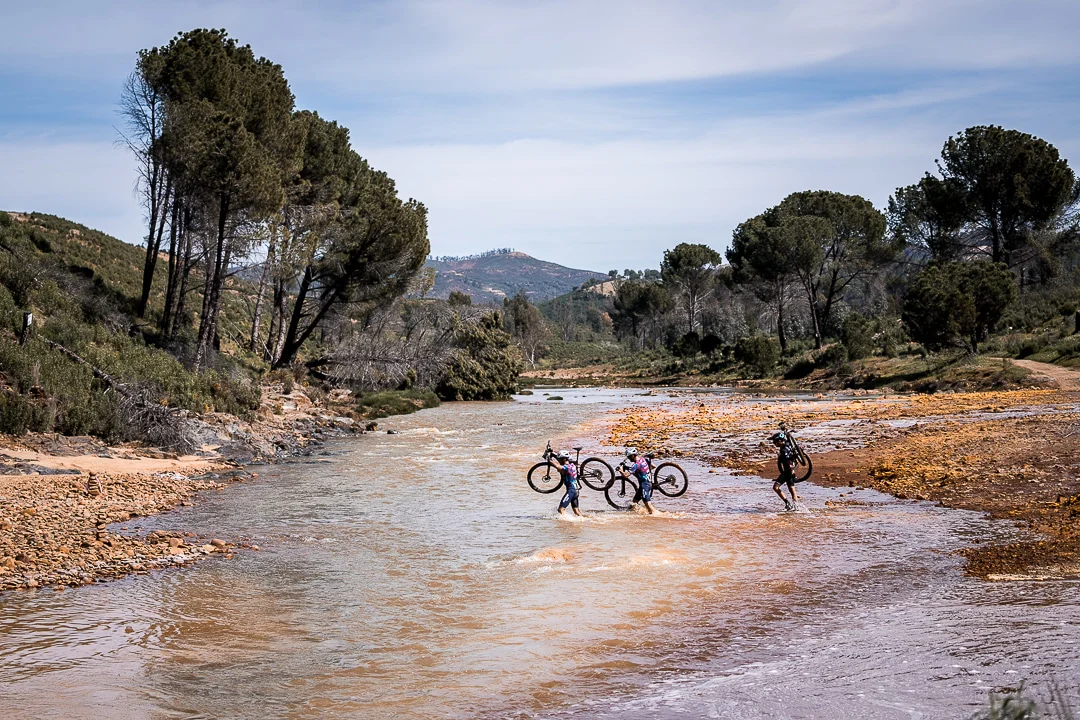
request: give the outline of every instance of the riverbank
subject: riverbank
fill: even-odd
[[[646,447],[669,457],[692,456],[714,467],[767,478],[775,476],[774,453],[766,441],[782,419],[798,430],[801,445],[814,457],[815,469],[811,482],[830,487],[873,488],[901,499],[935,502],[946,507],[978,511],[994,519],[1014,521],[1017,537],[1001,545],[979,537],[964,552],[969,573],[988,578],[1055,577],[1080,573],[1080,372],[1028,362],[1025,368],[1052,389],[917,395],[881,395],[821,394],[809,400],[780,403],[766,396],[695,396],[676,407],[657,409],[630,408],[612,427],[608,444]]]
[[[189,419],[189,428],[200,444],[198,452],[186,456],[132,444],[112,447],[94,438],[31,433],[22,437],[0,436],[0,591],[51,586],[59,589],[192,562],[211,555],[229,557],[237,547],[250,547],[238,538],[201,537],[191,532],[132,534],[128,521],[165,512],[194,502],[199,493],[224,490],[229,484],[258,476],[243,469],[252,462],[270,462],[306,451],[334,434],[374,430],[378,424],[335,413],[350,404],[344,396],[314,401],[301,389],[266,386],[257,416],[248,422],[220,412]]]
[[[962,351],[932,356],[874,357],[848,362],[816,364],[807,359],[793,364],[782,375],[752,376],[746,367],[733,363],[717,367],[675,358],[641,367],[628,363],[608,363],[577,367],[535,368],[522,373],[521,382],[529,386],[559,384],[585,387],[606,386],[633,387],[734,387],[766,391],[801,391],[824,392],[851,389],[920,392],[1003,390],[1048,386],[1053,384],[1040,373],[1033,373],[1024,360],[987,356],[972,356]]]

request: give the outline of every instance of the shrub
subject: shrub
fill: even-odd
[[[806,358],[800,358],[793,363],[784,374],[784,379],[803,379],[812,373],[816,366],[813,360]]]
[[[838,368],[843,364],[848,361],[848,350],[842,343],[834,343],[824,348],[817,356],[817,364],[822,367]]]
[[[711,355],[723,347],[723,342],[717,335],[710,333],[704,336],[701,340],[700,347],[701,352],[707,355]]]
[[[676,340],[671,349],[673,354],[678,357],[691,357],[698,354],[701,346],[701,342],[698,333],[694,331],[690,331]]]
[[[852,312],[844,319],[841,330],[841,341],[846,351],[848,359],[857,360],[865,358],[873,354],[875,347],[874,337],[877,324],[874,320],[867,318],[856,312]]]
[[[779,345],[775,339],[761,335],[752,335],[739,340],[735,349],[735,358],[754,371],[759,377],[763,377],[771,372],[779,360],[780,356]]]
[[[381,418],[393,415],[408,414],[421,409],[436,407],[440,404],[438,397],[430,390],[421,390],[416,388],[403,391],[386,391],[362,395],[356,400],[365,416],[371,418]]]
[[[479,322],[463,324],[459,329],[455,341],[457,352],[445,375],[437,385],[436,392],[442,400],[489,400],[508,399],[515,389],[517,378],[524,366],[518,349],[513,345],[511,336],[503,330],[500,313],[494,312],[481,318]]]

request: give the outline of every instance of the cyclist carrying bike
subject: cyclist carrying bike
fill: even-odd
[[[639,482],[639,489],[634,499],[635,503],[641,500],[650,515],[656,513],[651,503],[652,494],[651,471],[648,460],[644,455],[639,455],[635,447],[626,448],[626,460],[620,464],[618,471],[625,477],[629,474],[633,474]]]
[[[794,447],[784,432],[777,432],[771,438],[773,444],[778,450],[778,467],[780,471],[780,475],[774,483],[773,490],[785,504],[785,510],[792,511],[797,508],[798,498],[794,485],[799,481],[795,472],[796,452]],[[791,497],[790,501],[783,495],[782,488],[786,483]]]
[[[558,507],[558,512],[563,515],[566,507],[570,505],[575,515],[584,517],[579,508],[579,497],[578,470],[576,464],[571,460],[569,451],[562,450],[555,455],[559,463],[559,468],[566,491]]]

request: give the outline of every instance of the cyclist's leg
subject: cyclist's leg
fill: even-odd
[[[640,486],[640,491],[641,499],[649,514],[654,514],[655,510],[651,504],[652,492],[652,484],[649,478],[641,479]]]

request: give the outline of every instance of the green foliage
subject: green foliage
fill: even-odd
[[[614,301],[612,316],[615,332],[621,337],[637,340],[640,346],[644,345],[644,333],[647,324],[654,321],[671,306],[672,299],[663,286],[653,282],[627,280],[619,284]]]
[[[697,332],[691,331],[680,337],[678,339],[671,348],[673,354],[678,357],[691,357],[701,352],[701,341]]]
[[[913,338],[931,349],[936,349],[965,340],[973,352],[995,327],[1008,306],[1016,297],[1015,279],[1004,265],[995,263],[971,262],[931,266],[917,274],[913,280],[904,303],[903,320]]]
[[[939,166],[945,182],[955,185],[955,192],[947,193],[937,202],[958,205],[962,210],[965,221],[984,238],[993,261],[1011,264],[1014,254],[1027,244],[1033,233],[1046,227],[1067,204],[1076,200],[1076,177],[1054,146],[1029,134],[994,126],[976,126],[948,139],[942,150]]]
[[[860,313],[852,312],[844,319],[841,332],[841,340],[846,351],[847,357],[852,360],[857,360],[865,358],[873,354],[875,350],[875,341],[874,337],[878,329],[878,323],[874,320],[864,317]]]
[[[440,403],[439,399],[432,390],[411,388],[406,390],[395,390],[363,394],[357,400],[357,404],[363,411],[364,417],[375,418],[381,418],[394,415],[409,414],[422,409],[437,407]]]
[[[469,294],[456,290],[452,290],[449,294],[447,302],[451,307],[467,307],[472,305],[472,299]]]
[[[687,316],[689,331],[694,331],[697,325],[701,302],[714,291],[717,271],[722,261],[722,256],[710,247],[702,244],[681,243],[671,250],[665,251],[661,267],[661,276],[665,285],[674,289],[680,298]]]
[[[844,344],[840,343],[833,343],[817,353],[816,362],[819,366],[836,369],[840,367],[849,360],[849,355],[848,350]]]
[[[508,399],[515,389],[517,378],[522,369],[522,359],[509,334],[502,329],[502,320],[498,311],[482,317],[478,323],[464,323],[455,337],[456,355],[447,372],[436,388],[437,395],[443,400],[493,400]]]
[[[758,377],[768,376],[774,369],[780,358],[780,347],[773,338],[761,335],[752,335],[739,340],[735,348],[735,358],[755,372]]]

